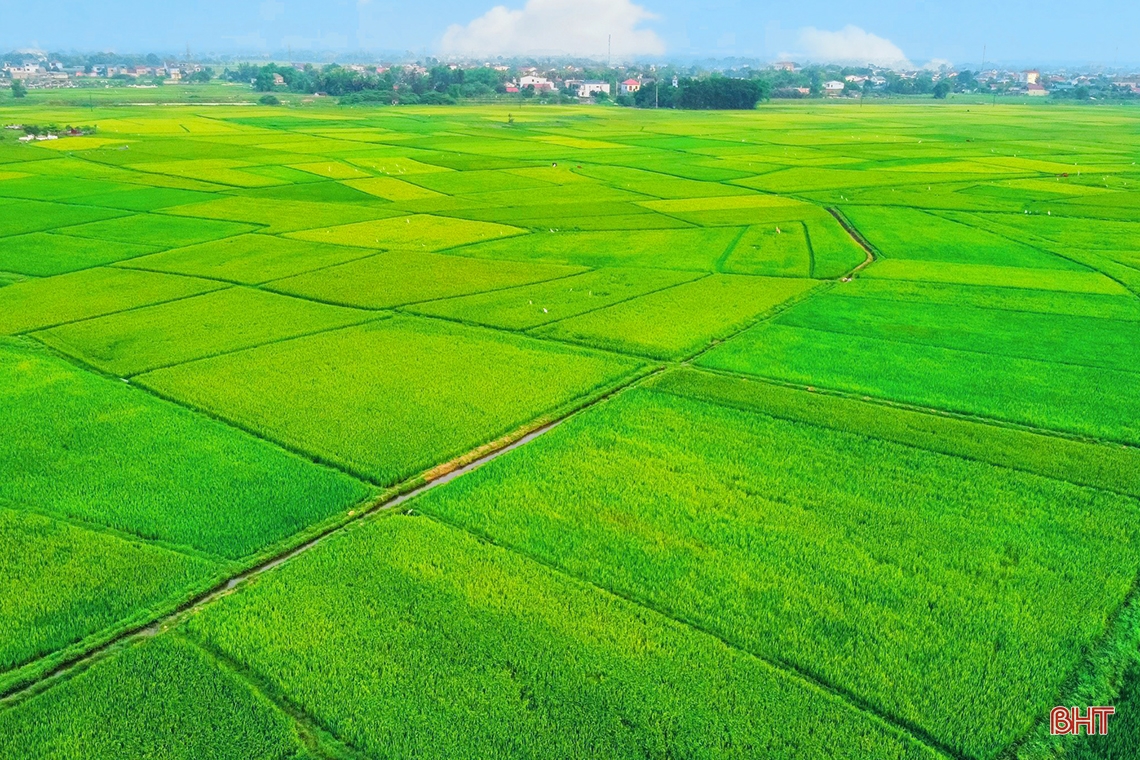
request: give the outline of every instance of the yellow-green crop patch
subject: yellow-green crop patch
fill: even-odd
[[[34,334],[37,339],[109,373],[125,377],[149,370],[285,339],[376,319],[375,313],[294,298],[244,287],[233,287],[199,296],[64,325]]]
[[[777,419],[734,407],[638,389],[565,423],[539,440],[415,501],[414,508],[509,546],[608,590],[701,626],[748,652],[785,661],[864,700],[878,710],[914,726],[966,757],[993,757],[1053,706],[1057,691],[1129,591],[1139,564],[1140,519],[1135,500],[871,438]],[[1091,590],[1083,595],[1064,594],[1075,585]]]
[[[372,175],[360,169],[337,161],[320,161],[290,165],[293,168],[330,179],[347,180],[368,177]]]
[[[878,252],[887,258],[979,265],[1087,271],[1084,267],[1066,259],[1029,246],[1009,237],[1003,237],[915,209],[862,206],[844,208],[844,213]],[[915,230],[923,230],[921,235],[914,235]]]
[[[398,202],[438,197],[440,193],[391,177],[371,177],[364,179],[345,179],[344,184],[355,189],[386,200]]]
[[[415,215],[290,233],[290,237],[307,241],[376,248],[399,248],[431,252],[519,234],[521,230],[503,225],[424,215]]]
[[[230,159],[215,159],[198,158],[189,160],[132,164],[131,168],[144,172],[162,175],[168,175],[207,182],[217,185],[226,185],[244,188],[281,184],[281,180],[263,176],[242,169],[250,167],[247,162]]]
[[[288,454],[273,446],[119,382],[86,372],[38,347],[21,341],[0,340],[0,422],[8,435],[0,437],[0,506],[29,510],[103,526],[144,538],[237,560],[246,557],[317,522],[348,509],[371,492],[362,483]]]
[[[483,758],[496,755],[550,758],[641,756],[652,746],[690,757],[791,759],[825,754],[874,760],[933,760],[937,753],[828,693],[704,634],[570,579],[521,556],[425,518],[395,516],[361,526],[322,545],[244,593],[228,599],[187,623],[189,636],[241,663],[347,744],[368,752],[403,757]]]
[[[232,196],[215,200],[165,209],[165,213],[182,216],[231,221],[259,225],[262,233],[282,233],[391,217],[399,213],[380,204],[369,206],[345,203],[313,202],[309,201]]]
[[[782,324],[780,320],[758,326],[700,358],[700,365],[806,385],[822,387],[929,407],[1134,444],[1140,441],[1140,397],[1129,391],[1140,377],[1135,371],[1076,365],[1053,360],[979,351],[969,347],[948,347],[887,328],[875,337],[827,331],[825,322],[810,320],[811,327]],[[1015,346],[1020,339],[1028,343],[1027,350],[1037,355],[1049,353],[1046,345],[1034,350],[1033,337],[1018,333],[1005,341]],[[1000,324],[1002,315],[995,315],[994,321]]]
[[[0,201],[0,236],[8,236],[46,230],[116,217],[125,216],[126,212],[112,209],[78,205],[69,205],[29,200],[5,199]]]
[[[50,276],[115,262],[140,256],[159,250],[159,246],[87,239],[48,233],[32,233],[25,235],[6,238],[0,244],[0,270],[35,276]]]
[[[1061,269],[1039,269],[982,264],[969,264],[915,260],[881,260],[865,270],[863,277],[925,282],[1000,287],[1093,294],[1125,295],[1129,292],[1119,283],[1099,272]]]
[[[245,284],[258,284],[374,255],[376,250],[309,242],[259,234],[252,234],[227,238],[141,257],[134,261],[119,263],[123,266],[224,280]]]
[[[85,757],[160,757],[175,760],[196,760],[207,757],[217,760],[288,760],[302,757],[303,745],[293,721],[237,674],[224,668],[201,649],[173,636],[161,636],[93,664],[91,668],[10,709],[0,712],[0,755],[15,760],[34,760]]]
[[[328,302],[364,308],[382,308],[501,289],[563,277],[581,272],[582,268],[539,262],[499,261],[405,251],[393,251],[273,282],[267,286],[280,292]]]
[[[807,238],[805,226],[800,222],[751,226],[738,241],[720,267],[725,273],[767,275],[778,275],[798,277],[811,277],[813,267],[812,250]]]
[[[222,283],[182,276],[105,267],[98,267],[47,278],[20,282],[0,290],[0,334],[15,334],[146,305],[179,299],[225,287]]]
[[[466,247],[455,251],[457,255],[525,261],[538,261],[590,267],[647,267],[699,271],[713,271],[717,262],[741,234],[739,229],[679,229],[675,230],[636,229],[577,233],[543,232]]]
[[[56,231],[63,234],[94,239],[103,241],[147,244],[173,248],[228,237],[253,231],[250,225],[219,221],[186,218],[161,214],[139,214],[130,216],[63,228]]]
[[[565,277],[538,284],[443,300],[432,301],[408,307],[409,311],[514,330],[527,329],[599,309],[696,278],[699,274],[665,270],[633,269],[600,269],[573,276]]]
[[[688,283],[665,289],[606,308],[564,320],[536,330],[535,334],[607,349],[661,359],[679,359],[697,352],[715,341],[738,331],[768,311],[818,285],[813,280],[716,274]]]
[[[138,619],[140,610],[180,597],[217,573],[220,564],[202,557],[187,555],[106,532],[86,529],[36,514],[0,506],[0,542],[5,548],[0,555],[0,685],[11,678],[14,670],[42,656],[78,642],[125,619]]]
[[[527,338],[428,320],[397,317],[359,326],[278,343],[143,374],[135,382],[388,486],[570,407],[632,376],[644,367],[638,361],[567,347],[552,346]]]

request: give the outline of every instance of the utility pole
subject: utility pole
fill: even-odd
[[[655,109],[659,108],[659,81],[655,79]]]

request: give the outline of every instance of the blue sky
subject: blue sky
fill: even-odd
[[[739,0],[423,0],[416,2],[381,0],[202,0],[186,3],[160,3],[153,0],[58,0],[47,5],[19,0],[0,0],[0,49],[116,50],[122,52],[175,52],[189,47],[199,53],[314,49],[325,51],[348,50],[498,53],[538,52],[605,55],[605,39],[613,34],[615,57],[745,56],[772,59],[787,53],[799,60],[852,59],[900,56],[919,65],[936,58],[958,63],[979,63],[984,44],[990,61],[1030,65],[1061,63],[1113,65],[1140,64],[1140,46],[1134,40],[1140,25],[1140,1],[1090,0],[1080,4],[1047,0],[1030,3],[1000,3],[989,0],[881,0],[874,2],[807,0],[780,3]]]

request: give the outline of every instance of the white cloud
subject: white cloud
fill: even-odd
[[[444,52],[456,54],[509,55],[525,54],[603,56],[607,54],[608,37],[612,35],[612,55],[617,60],[642,55],[656,55],[664,52],[665,45],[654,31],[640,27],[645,22],[657,18],[654,14],[629,0],[528,0],[523,8],[515,11],[499,4],[466,25],[453,24],[443,35],[441,46]]]
[[[912,66],[901,49],[889,40],[866,31],[854,25],[849,25],[837,31],[829,31],[808,27],[800,30],[799,45],[803,50],[802,55],[813,61],[856,64],[870,64],[903,68]]]

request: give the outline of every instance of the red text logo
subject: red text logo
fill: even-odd
[[[1089,707],[1083,716],[1079,707],[1069,707],[1057,706],[1050,713],[1050,731],[1052,735],[1079,735],[1083,728],[1086,735],[1107,735],[1109,717],[1115,714],[1115,708],[1110,706]]]

